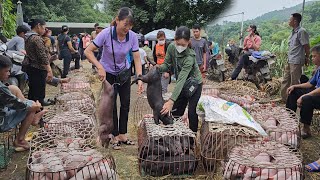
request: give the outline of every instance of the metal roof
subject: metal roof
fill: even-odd
[[[46,22],[46,26],[49,28],[60,28],[64,25],[66,25],[70,28],[94,28],[95,23],[81,23],[65,22]],[[101,25],[105,27],[109,27],[111,25],[108,23],[98,23]]]

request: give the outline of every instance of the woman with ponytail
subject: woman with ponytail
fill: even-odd
[[[159,67],[160,72],[168,72],[172,66],[173,67],[177,81],[171,96],[169,100],[165,103],[161,112],[163,115],[172,112],[172,115],[180,117],[184,114],[186,108],[188,105],[188,109],[189,127],[193,132],[197,132],[198,128],[198,116],[196,112],[196,108],[201,95],[202,89],[202,76],[197,63],[195,51],[191,48],[190,43],[191,43],[190,36],[190,29],[184,26],[181,26],[176,30],[175,35],[175,41],[168,46],[166,54],[164,61],[161,65],[155,65]],[[192,84],[192,87],[188,88],[188,84]]]
[[[131,78],[131,71],[129,62],[126,59],[127,54],[132,50],[136,72],[137,75],[142,74],[142,67],[140,57],[138,39],[135,32],[131,31],[134,23],[133,11],[127,7],[123,7],[118,12],[116,17],[109,27],[101,31],[93,41],[86,49],[84,53],[87,58],[97,69],[100,81],[106,80],[114,86],[115,95],[114,102],[114,109],[113,113],[114,129],[112,133],[114,137],[112,147],[115,149],[120,149],[120,144],[133,145],[135,144],[126,137],[127,130],[128,118],[130,104]],[[102,46],[103,49],[101,58],[99,62],[94,55],[94,51]],[[120,116],[118,119],[117,106],[117,97],[118,93],[120,98]],[[138,93],[142,93],[143,89],[142,83],[139,79],[138,84]]]
[[[248,34],[245,38],[244,41],[243,47],[244,53],[240,58],[238,64],[236,68],[233,72],[231,76],[231,79],[234,80],[236,79],[244,66],[248,66],[249,64],[249,57],[253,51],[259,51],[261,44],[261,39],[260,35],[257,30],[257,27],[254,25],[250,25],[247,30]]]
[[[70,64],[72,59],[72,53],[79,53],[73,48],[72,44],[71,39],[68,34],[69,30],[68,26],[64,25],[63,25],[61,29],[62,30],[58,37],[57,36],[58,44],[58,51],[61,59],[63,59],[63,73],[61,77],[62,78],[66,78],[70,68]],[[79,69],[80,67],[80,60],[78,57],[75,61],[75,69]]]

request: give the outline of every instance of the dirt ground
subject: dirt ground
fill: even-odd
[[[116,169],[121,179],[143,179],[139,174],[138,161],[137,157],[138,151],[137,145],[133,146],[122,146],[121,145],[122,149],[117,151],[115,150],[111,150],[101,149],[102,152],[106,154],[112,154],[116,161],[117,169]],[[20,180],[25,179],[26,167],[28,156],[28,152],[24,152],[20,153],[14,153],[8,168],[0,173],[0,180]],[[302,140],[300,151],[302,152],[304,163],[309,163],[319,158],[320,141],[320,137],[318,132],[319,126],[314,128],[313,137],[307,140]],[[93,80],[92,87],[92,91],[94,92],[96,99],[98,98],[100,87],[101,89],[101,83],[92,76],[91,69],[91,65],[87,62],[82,62],[83,69],[81,74],[85,74],[85,75]],[[198,170],[195,176],[185,178],[188,179],[215,179],[219,180],[222,179],[221,172],[214,177],[207,176],[202,169],[201,163],[199,163]],[[133,115],[131,111],[129,118],[129,127],[128,132],[130,139],[137,143],[137,125],[132,122]],[[132,111],[134,104],[138,97],[137,93],[136,95],[137,86],[133,84],[131,92],[131,102],[130,107]],[[59,88],[47,85],[47,97],[52,98],[59,92]],[[306,173],[306,180],[320,180],[320,173]],[[172,91],[172,83],[168,89]],[[149,177],[145,177],[145,179],[154,179]],[[162,179],[166,179],[169,177],[163,177]]]

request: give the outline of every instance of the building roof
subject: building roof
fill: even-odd
[[[66,25],[70,28],[93,28],[95,24],[96,23],[81,23],[65,22],[46,22],[46,26],[49,28],[60,28],[64,25]],[[104,26],[104,27],[108,27],[111,25],[108,23],[98,23]]]

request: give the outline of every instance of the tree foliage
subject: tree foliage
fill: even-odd
[[[201,25],[206,25],[223,12],[230,5],[232,0],[160,0],[146,0],[142,1],[136,0],[107,0],[108,7],[109,11],[113,13],[112,15],[115,16],[117,11],[120,7],[126,6],[132,8],[136,20],[135,29],[138,30],[143,29],[143,32],[146,33],[152,30],[161,28],[165,28],[174,29],[179,26],[184,25],[191,27],[193,24],[197,23]]]
[[[15,35],[15,30],[16,24],[15,19],[16,21],[16,17],[15,13],[12,13],[12,11],[14,7],[13,3],[10,1],[4,0],[0,0],[2,7],[3,15],[2,13],[3,19],[3,32],[6,37],[10,38]]]
[[[100,3],[100,0],[53,0],[55,1],[49,0],[20,0],[22,3],[24,14],[25,21],[36,18],[41,18],[47,21],[58,22],[81,22],[86,23],[101,22],[106,23],[111,21],[111,16],[102,10],[97,7],[97,4]],[[14,3],[17,3],[18,0],[13,0]]]
[[[278,11],[280,10],[267,13],[264,15],[253,20],[245,21],[244,24],[244,36],[247,35],[245,31],[250,24],[256,24],[259,32],[262,37],[262,49],[269,47],[273,44],[279,45],[280,46],[284,39],[288,39],[291,32],[291,27],[289,27],[288,22],[290,15],[294,12],[301,12],[302,8],[302,4],[294,7]],[[209,36],[212,40],[221,44],[225,44],[230,39],[239,40],[240,36],[240,30],[241,22],[224,22],[224,24],[222,25],[217,24],[213,26],[207,27],[207,32]],[[320,26],[320,2],[308,2],[306,5],[303,20],[303,26],[308,32],[312,40],[320,36],[319,32]]]

